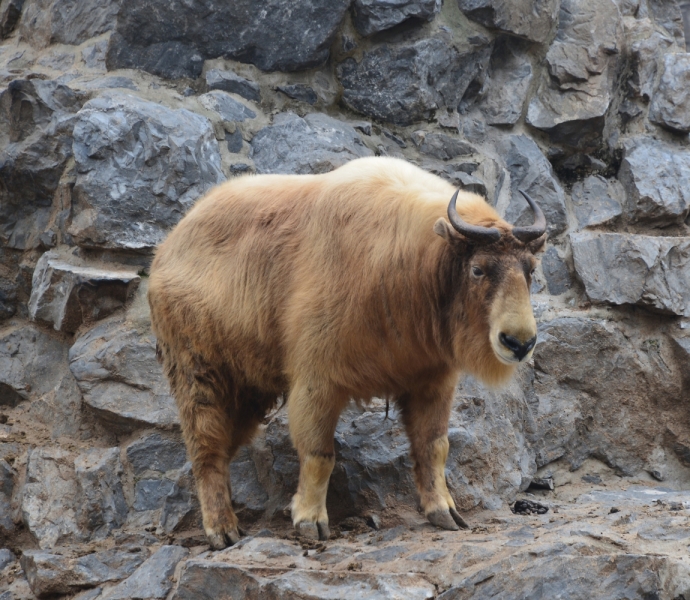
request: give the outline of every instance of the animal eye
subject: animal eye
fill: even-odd
[[[472,267],[472,274],[477,277],[484,275],[484,273],[482,269],[476,266]]]

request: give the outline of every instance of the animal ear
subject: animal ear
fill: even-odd
[[[535,254],[543,250],[545,243],[547,239],[547,235],[545,232],[543,235],[527,244],[528,249],[534,254]]]
[[[461,238],[451,225],[445,218],[441,217],[435,223],[433,229],[435,233],[444,239],[449,243],[457,243]]]

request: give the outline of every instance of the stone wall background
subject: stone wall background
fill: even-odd
[[[502,507],[535,478],[578,468],[588,459],[600,460],[621,476],[643,475],[675,488],[690,485],[690,4],[667,0],[396,0],[194,0],[0,0],[0,547],[52,549],[141,533],[160,539],[198,527],[198,511],[173,401],[156,360],[146,305],[147,270],[155,246],[202,193],[225,179],[250,173],[321,173],[367,154],[403,157],[465,189],[480,193],[513,223],[525,224],[530,216],[516,190],[525,189],[542,205],[549,221],[549,240],[532,291],[541,334],[534,360],[506,390],[489,391],[469,380],[459,384],[450,433],[449,483],[462,510]],[[364,411],[354,407],[342,418],[336,435],[338,458],[328,498],[332,519],[375,513],[392,522],[401,506],[414,510],[416,502],[405,438],[394,413],[386,420],[381,402]],[[284,412],[278,412],[230,468],[238,511],[245,524],[279,517],[296,484],[297,460],[287,437]],[[102,582],[122,579],[145,559],[110,558]],[[90,583],[51,588],[47,593],[67,593]]]

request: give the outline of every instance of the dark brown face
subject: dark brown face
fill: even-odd
[[[468,257],[465,266],[465,279],[467,283],[469,296],[476,302],[482,305],[489,328],[489,337],[492,349],[499,361],[505,364],[515,364],[528,360],[535,346],[537,330],[530,299],[530,290],[532,274],[537,264],[537,260],[532,252],[517,242],[513,244],[507,241],[505,243],[493,244],[475,251]]]

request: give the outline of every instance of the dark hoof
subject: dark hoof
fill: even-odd
[[[460,530],[458,526],[448,510],[437,510],[427,514],[427,519],[434,525],[443,529],[454,531]]]
[[[210,545],[213,550],[220,550],[233,545],[240,540],[240,535],[237,529],[232,529],[229,531],[221,533],[206,534]]]
[[[449,508],[450,515],[458,526],[463,529],[470,529],[470,527],[460,514],[453,508]]]
[[[312,540],[327,541],[330,535],[330,531],[327,523],[303,521],[298,523],[296,527],[297,531],[301,537]]]

